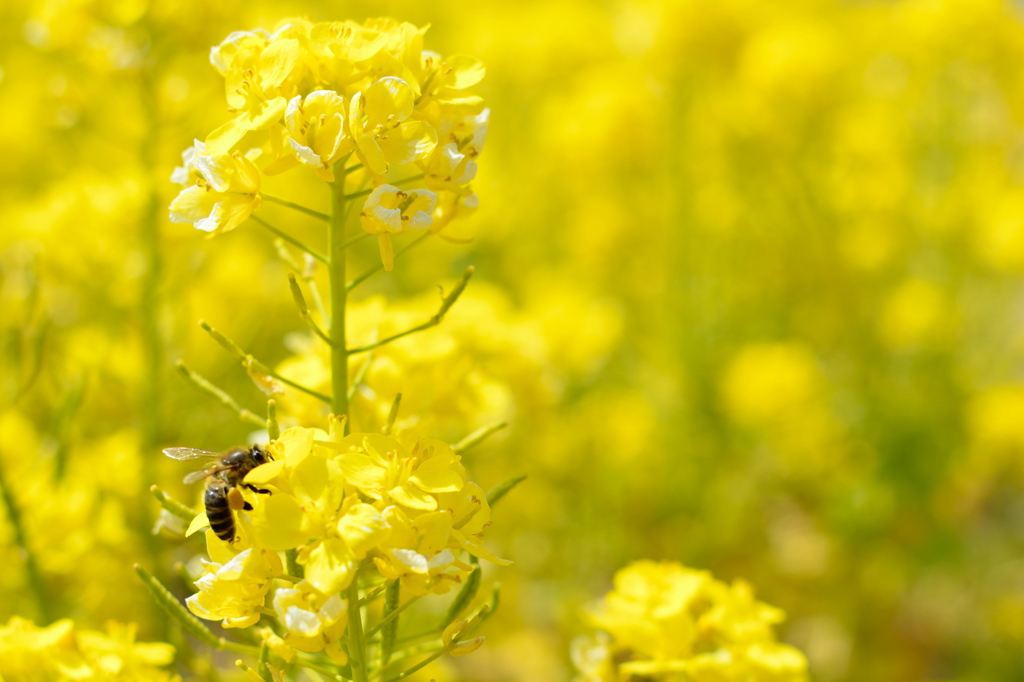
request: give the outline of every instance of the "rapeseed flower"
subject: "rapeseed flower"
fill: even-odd
[[[162,668],[172,663],[175,652],[174,646],[163,643],[140,643],[135,641],[136,624],[108,623],[108,634],[85,630],[77,630],[74,622],[68,619],[60,620],[46,627],[38,627],[30,621],[15,616],[0,628],[0,678],[14,682],[24,681],[93,680],[127,680],[133,682],[173,682],[181,679]]]
[[[291,588],[279,588],[274,592],[273,607],[285,631],[283,644],[298,650],[313,653],[324,650],[333,661],[340,665],[346,665],[349,657],[338,642],[344,634],[347,623],[347,603],[336,594],[328,596],[304,580]]]
[[[453,452],[450,446],[442,441],[417,439],[410,443],[403,443],[394,438],[378,434],[349,436],[331,447],[340,450],[339,462],[348,484],[374,500],[379,507],[394,503],[413,511],[433,511],[438,509],[437,494],[461,490],[465,483],[465,471],[461,464],[461,458]]]
[[[708,572],[695,570],[670,562],[638,561],[616,572],[614,589],[587,610],[587,617],[591,624],[608,634],[611,638],[582,639],[574,643],[573,658],[581,671],[580,680],[610,680],[610,670],[617,669],[620,674],[673,679],[681,675],[703,682],[727,679],[741,679],[756,682],[798,682],[806,679],[806,659],[797,649],[775,641],[772,627],[784,618],[782,611],[755,600],[750,586],[740,580],[730,586],[714,579]]]
[[[427,190],[417,190],[403,191],[391,185],[383,184],[376,187],[367,199],[360,214],[360,223],[368,234],[377,234],[382,262],[386,271],[393,270],[394,253],[390,236],[428,228],[432,224],[437,195]]]
[[[249,522],[242,519],[235,529],[239,534],[235,543],[229,544],[218,538],[212,529],[206,531],[207,548],[210,560],[200,560],[205,573],[195,583],[199,591],[185,600],[189,610],[197,616],[207,620],[220,620],[225,628],[246,628],[258,622],[274,577],[283,574],[283,565],[277,553],[259,542]]]

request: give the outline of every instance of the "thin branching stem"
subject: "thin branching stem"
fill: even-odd
[[[368,678],[366,655],[366,648],[362,626],[358,581],[353,579],[347,590],[348,612],[348,622],[347,629],[349,658],[354,682],[367,682]],[[367,637],[373,634],[367,633]]]
[[[159,502],[162,508],[172,515],[190,524],[197,514],[196,511],[171,497],[156,485],[152,485],[149,489]]]
[[[339,177],[331,186],[331,218],[328,232],[329,250],[329,271],[331,315],[328,333],[333,342],[331,352],[332,411],[336,417],[347,416],[349,411],[348,384],[348,353],[346,349],[346,310],[348,289],[346,285],[346,251],[345,224],[347,216],[347,201],[344,191],[344,179],[346,173],[342,162],[335,166]],[[347,434],[348,427],[347,422],[344,429]]]
[[[330,216],[290,201],[271,195],[261,192],[260,195],[263,199],[286,207],[297,211],[326,222],[330,222]]]
[[[365,232],[365,231],[348,240],[342,244],[341,248],[346,249],[358,243],[371,236],[371,233]]]
[[[41,622],[49,622],[50,616],[46,589],[34,555],[29,546],[25,532],[20,510],[13,496],[9,479],[5,478],[4,473],[0,468],[0,495],[6,508],[7,517],[14,532],[14,541],[21,551],[30,588],[36,601],[39,612]]]
[[[413,596],[405,603],[400,606],[387,616],[383,618],[372,628],[367,631],[366,636],[369,637],[375,634],[379,631],[389,622],[393,619],[398,617],[402,612],[414,604],[421,597],[417,596]]]
[[[350,200],[366,196],[372,193],[373,189],[369,189],[361,190],[344,196],[346,200]],[[416,181],[424,178],[425,174],[422,173],[395,181],[390,184],[397,185]]]
[[[367,355],[366,360],[357,372],[348,390],[348,396],[349,402],[351,402],[358,388],[363,382],[374,359],[372,352]]]
[[[501,421],[486,425],[469,434],[458,443],[453,446],[453,450],[457,453],[462,453],[474,447],[495,433],[507,427],[508,423],[504,421]]]
[[[296,238],[279,229],[254,214],[250,218],[283,240],[308,253],[314,258],[326,264],[327,260],[325,256],[311,247],[308,246]]]
[[[241,407],[234,398],[197,373],[191,370],[179,361],[176,366],[179,372],[186,380],[233,412],[244,422],[262,427],[266,425],[265,420],[249,410]]]
[[[236,343],[203,320],[199,320],[199,324],[201,328],[208,332],[214,340],[226,350],[240,359],[244,367],[274,378],[291,387],[306,393],[328,404],[332,402],[331,398],[299,383],[285,377],[275,371],[249,354]]]
[[[346,284],[346,291],[350,291],[370,277],[383,269],[383,264],[381,263],[370,268],[354,279]],[[433,234],[429,231],[416,239],[394,253],[394,258],[396,258],[424,241]]]
[[[474,268],[470,266],[451,292],[444,298],[438,312],[427,321],[412,328],[385,338],[367,345],[348,349],[348,354],[352,355],[369,351],[409,335],[426,330],[439,325],[448,311],[463,292],[474,272]]]

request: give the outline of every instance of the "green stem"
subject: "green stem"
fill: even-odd
[[[350,291],[371,276],[383,269],[383,264],[381,263],[369,269],[357,277],[346,285],[346,291]],[[405,252],[421,243],[433,234],[427,230],[427,232],[394,253],[394,258],[396,258]],[[332,338],[335,336],[332,333]]]
[[[371,233],[365,232],[364,232],[350,239],[343,244],[341,248],[347,248],[371,236]]]
[[[315,672],[326,677],[328,679],[340,682],[350,679],[339,673],[316,663],[297,656],[294,662],[295,665]]]
[[[357,372],[349,388],[348,397],[349,401],[351,402],[359,386],[364,380],[373,361],[373,354],[372,352],[368,355],[366,360]]]
[[[362,627],[359,591],[357,580],[353,579],[346,592],[346,596],[348,604],[348,622],[347,626],[348,650],[352,675],[354,682],[367,682],[368,678],[366,656],[366,649]]]
[[[364,597],[360,601],[360,607],[368,605],[378,597],[389,587],[395,583],[395,581],[390,581],[367,592]]]
[[[40,623],[50,623],[49,605],[47,598],[47,592],[33,554],[28,545],[19,509],[13,497],[8,481],[4,478],[2,469],[0,469],[0,494],[6,507],[7,515],[14,532],[14,542],[22,550],[29,586],[35,598],[39,611]]]
[[[326,222],[330,222],[331,216],[281,198],[261,192],[260,195],[263,199],[292,209]]]
[[[257,674],[264,680],[268,682],[272,682],[272,678],[267,665],[269,658],[269,648],[265,641],[260,646],[257,665]]]
[[[286,569],[291,576],[296,576],[301,580],[304,576],[304,568],[297,563],[298,550],[294,549],[290,549],[285,551]]]
[[[345,220],[347,215],[346,208],[346,197],[344,193],[344,173],[338,173],[339,178],[332,186],[332,210],[328,234],[329,248],[329,271],[331,316],[328,335],[333,342],[331,347],[332,409],[335,416],[348,415],[349,408],[348,389],[348,352],[346,348],[346,305],[347,301]],[[348,432],[347,422],[344,431]],[[365,679],[365,667],[363,673]]]
[[[180,623],[187,632],[212,648],[257,656],[259,652],[258,647],[233,642],[216,636],[195,616],[183,606],[171,592],[157,579],[136,563],[135,570],[161,608],[169,615]]]
[[[455,453],[461,453],[477,445],[487,438],[491,435],[507,427],[508,423],[504,421],[500,421],[485,426],[469,434],[458,443],[452,446]]]
[[[364,197],[372,193],[373,189],[362,190],[349,194],[344,197],[347,200]],[[392,184],[396,185],[403,184],[403,183],[416,181],[424,178],[426,174],[420,174],[397,180]]]
[[[285,377],[258,361],[254,361],[254,365],[256,366],[256,370],[274,378],[291,387],[303,392],[328,404],[332,402],[330,397],[316,391]]]
[[[324,255],[313,249],[294,237],[277,228],[253,214],[250,218],[283,240],[304,251],[316,259],[326,264],[327,260]]]
[[[151,485],[150,491],[160,503],[161,507],[174,516],[189,524],[196,516],[197,512],[171,497],[156,485]]]
[[[409,676],[418,671],[442,656],[448,651],[448,647],[443,647],[430,656],[414,666],[406,670],[400,674],[387,680],[386,682],[397,682]]]
[[[440,324],[445,315],[464,290],[475,269],[470,266],[451,292],[443,298],[439,311],[427,321],[415,327],[370,344],[363,346],[347,349],[349,355],[366,352],[412,334],[429,329]]]
[[[261,427],[266,425],[265,420],[249,410],[241,407],[230,395],[195,372],[189,369],[179,361],[176,366],[178,370],[186,380],[233,412],[243,421]]]
[[[367,636],[371,636],[375,634],[379,631],[392,620],[396,618],[405,610],[414,604],[421,597],[417,596],[413,596],[403,604],[382,619],[372,628],[367,632]]]

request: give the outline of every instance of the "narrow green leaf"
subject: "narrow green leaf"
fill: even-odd
[[[210,646],[217,649],[223,648],[222,640],[218,638],[195,616],[185,608],[169,590],[157,579],[136,563],[135,568],[136,572],[147,587],[161,608],[181,624],[183,628],[197,639]]]
[[[450,605],[440,624],[438,629],[442,630],[457,619],[468,606],[478,591],[481,581],[481,567],[475,566],[468,576],[462,587]]]
[[[196,516],[197,512],[180,502],[171,497],[155,485],[151,485],[150,490],[156,498],[164,510],[189,524]]]
[[[486,496],[488,505],[492,506],[501,499],[520,483],[528,477],[524,474],[519,476],[509,479],[497,485],[488,492]]]
[[[381,662],[382,666],[386,666],[390,661],[396,640],[398,625],[398,617],[387,623],[382,632],[381,657]],[[388,616],[396,610],[399,604],[400,598],[400,581],[396,580],[387,588],[385,596],[384,617]]]

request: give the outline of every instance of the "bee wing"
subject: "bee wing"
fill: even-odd
[[[163,453],[167,456],[176,460],[183,461],[204,458],[219,458],[221,453],[195,448],[181,447],[174,447],[172,448],[164,448]]]
[[[216,465],[194,471],[187,475],[183,480],[183,484],[191,484],[197,482],[222,470],[222,468]]]

